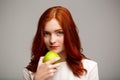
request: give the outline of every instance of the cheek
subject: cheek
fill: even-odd
[[[48,44],[48,39],[46,38],[44,38],[44,42],[47,47]]]
[[[64,38],[62,36],[59,40],[60,43],[63,44],[64,44]]]
[[[60,43],[62,51],[63,49],[64,51],[64,38],[61,38]]]

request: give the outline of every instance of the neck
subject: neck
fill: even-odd
[[[60,54],[59,52],[59,56],[62,58],[60,60],[61,62],[66,61],[66,53],[65,52],[61,52]]]

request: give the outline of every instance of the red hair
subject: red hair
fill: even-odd
[[[29,64],[26,68],[31,71],[34,72],[36,72],[37,67],[38,63],[40,57],[46,55],[44,54],[48,51],[44,43],[44,38],[43,38],[44,36],[43,35],[44,27],[46,23],[47,22],[54,18],[58,21],[62,28],[64,32],[64,44],[67,57],[66,60],[69,67],[72,71],[75,76],[80,77],[85,73],[87,72],[86,69],[84,69],[82,62],[83,59],[86,58],[82,53],[82,49],[79,37],[77,30],[77,28],[75,24],[69,11],[65,8],[60,6],[55,6],[57,7],[52,7],[47,10],[42,14],[38,23],[38,28],[35,36],[33,41],[32,48],[31,62]]]

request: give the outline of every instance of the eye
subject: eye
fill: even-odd
[[[50,35],[50,33],[48,32],[44,32],[44,36],[46,37]]]
[[[59,36],[63,35],[64,34],[63,31],[58,31],[57,34]]]

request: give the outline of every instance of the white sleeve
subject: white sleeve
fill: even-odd
[[[91,70],[88,77],[88,80],[99,80],[98,71],[98,67],[97,62]]]
[[[24,69],[23,70],[23,80],[34,80],[32,78],[32,74],[30,73],[31,72],[26,69],[26,68]]]

